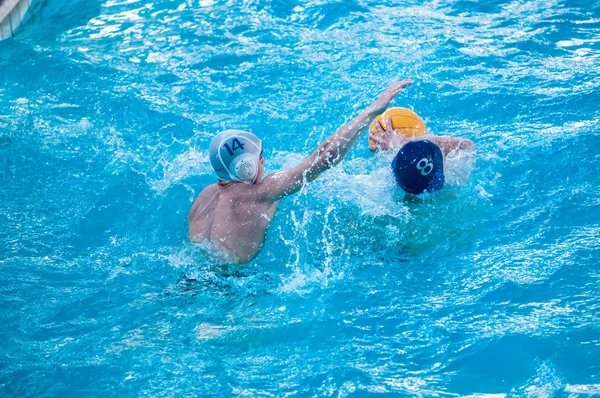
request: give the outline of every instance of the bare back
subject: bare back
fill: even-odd
[[[254,185],[239,183],[227,183],[225,184],[213,184],[204,189],[196,200],[189,214],[189,236],[192,241],[209,243],[225,257],[229,262],[244,263],[249,261],[257,255],[265,238],[266,232],[277,209],[279,201],[274,202],[266,202],[258,199],[258,184]]]

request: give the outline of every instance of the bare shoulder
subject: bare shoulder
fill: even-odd
[[[214,195],[218,188],[217,184],[212,184],[204,188],[195,200],[189,213],[189,220],[193,219],[193,215],[194,215],[200,203],[201,203],[208,197]]]
[[[436,136],[428,134],[422,138],[431,141],[439,145],[445,155],[453,151],[458,150],[475,150],[475,144],[469,139],[461,137],[445,136]]]
[[[258,184],[255,184],[258,186],[263,189],[267,188],[268,189],[270,185],[271,185],[276,182],[286,178],[289,172],[289,170],[283,170],[275,172],[274,172],[264,177],[262,181]]]
[[[273,203],[278,202],[280,198],[286,195],[285,188],[290,182],[292,178],[294,169],[287,170],[283,170],[272,173],[264,177],[260,183],[254,185],[253,189],[255,193],[255,200],[262,202]]]
[[[217,186],[217,189],[221,189],[220,190],[219,194],[221,198],[229,201],[236,204],[256,201],[259,193],[261,183],[255,184],[248,184],[239,182],[235,182],[225,186]],[[207,196],[211,194],[209,193]]]

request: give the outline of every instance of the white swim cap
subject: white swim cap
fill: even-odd
[[[209,155],[211,164],[220,180],[244,182],[251,184],[255,184],[258,173],[258,166],[262,149],[262,143],[254,134],[240,130],[226,130],[216,135],[211,141],[209,149]]]

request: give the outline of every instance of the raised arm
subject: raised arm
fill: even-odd
[[[329,137],[304,161],[294,168],[269,175],[260,183],[260,196],[262,200],[273,202],[285,196],[295,193],[305,184],[314,180],[324,171],[339,164],[356,142],[360,135],[376,115],[386,109],[395,96],[405,87],[412,84],[412,80],[407,79],[402,81],[394,83],[387,88],[376,101],[348,123],[337,130],[333,135]]]

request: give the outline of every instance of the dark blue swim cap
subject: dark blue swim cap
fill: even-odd
[[[416,140],[405,144],[399,151],[392,162],[392,169],[396,180],[402,189],[411,194],[418,195],[424,192],[429,192],[440,190],[445,184],[443,155],[439,146],[432,142],[427,140]]]

